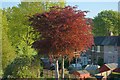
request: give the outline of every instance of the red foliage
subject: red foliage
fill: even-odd
[[[65,8],[57,7],[52,7],[50,11],[51,12],[47,12],[40,14],[36,14],[31,17],[30,16],[31,25],[36,31],[40,32],[43,38],[43,40],[35,41],[33,44],[33,48],[34,48],[39,51],[39,53],[49,54],[58,55],[56,56],[63,55],[67,55],[72,56],[75,54],[73,53],[76,49],[78,51],[82,51],[88,49],[89,46],[90,48],[93,43],[92,27],[91,26],[87,24],[87,19],[85,17],[85,12],[80,10],[76,10],[76,7],[66,6]]]

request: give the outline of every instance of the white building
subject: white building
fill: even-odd
[[[100,59],[103,59],[103,63],[107,63],[105,64],[110,63],[119,63],[120,65],[120,36],[96,36],[98,37],[94,37],[94,46],[92,47],[91,52],[88,53],[88,55],[91,55],[91,63],[95,64],[99,64],[97,63],[100,62]]]

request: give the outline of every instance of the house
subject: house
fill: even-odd
[[[85,71],[86,70],[92,75],[93,75],[97,73],[98,73],[100,66],[99,65],[95,65],[91,64],[92,65],[88,65],[85,67]]]
[[[90,61],[91,65],[92,63],[94,64],[98,64],[102,62],[107,64],[108,63],[119,63],[120,65],[120,36],[97,36],[99,37],[94,37],[94,44],[91,49],[90,49],[86,52],[88,56],[89,54],[89,59],[91,59],[91,63]]]
[[[82,70],[78,71],[74,71],[73,74],[81,79],[85,80],[83,79],[90,77],[90,73],[86,70]]]
[[[101,68],[100,66],[99,72],[100,73],[96,75],[100,75],[106,77],[110,75],[111,73],[111,71],[112,73],[114,69],[115,70],[118,66],[118,64],[116,63],[111,63],[107,64],[104,64]]]
[[[81,64],[83,66],[89,65],[88,64],[88,58],[87,54],[83,53],[81,53],[80,57],[79,57],[77,62]]]

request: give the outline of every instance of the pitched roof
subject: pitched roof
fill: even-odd
[[[105,64],[108,68],[112,70],[118,67],[118,64],[116,63],[108,63],[110,64]]]
[[[101,67],[98,65],[87,65],[85,68],[85,70],[96,70],[97,69]]]
[[[105,46],[110,45],[115,45],[120,46],[120,36],[96,36],[98,37],[94,37],[94,41],[95,45],[107,45]]]
[[[76,71],[81,74],[85,74],[90,73],[86,70],[79,70],[81,71]]]

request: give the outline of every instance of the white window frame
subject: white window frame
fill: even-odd
[[[96,51],[95,50],[95,46],[92,46],[92,52]]]
[[[100,52],[100,46],[97,46],[97,52]]]

